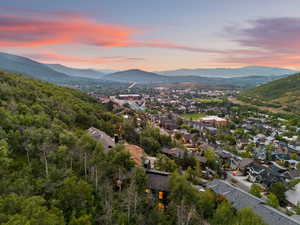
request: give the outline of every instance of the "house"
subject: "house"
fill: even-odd
[[[218,129],[214,127],[205,126],[204,128],[203,126],[203,130],[206,135],[216,135],[218,131]]]
[[[247,123],[246,123],[241,126],[241,127],[247,130],[252,130],[253,128],[253,126],[251,124]]]
[[[253,156],[255,156],[253,157],[259,160],[263,161],[267,159],[267,154],[266,149],[260,149],[260,150],[255,152]]]
[[[256,183],[260,183],[268,187],[272,185],[274,183],[280,182],[284,182],[286,179],[283,173],[285,171],[279,170],[282,169],[274,165],[269,167],[263,166],[254,162],[253,162],[246,167],[246,174],[248,174],[248,180],[251,182]]]
[[[283,152],[287,152],[288,150],[288,146],[285,142],[279,141],[275,143],[274,146],[275,146],[277,150],[279,150]]]
[[[202,155],[198,152],[196,153],[191,154],[203,165],[205,165],[207,162],[208,161],[206,157],[200,156]]]
[[[149,169],[154,169],[155,165],[155,161],[158,159],[156,157],[148,156],[146,156],[144,160],[144,168]]]
[[[136,145],[129,144],[125,144],[124,147],[125,147],[125,151],[128,151],[130,153],[131,157],[131,158],[135,163],[137,166],[142,167],[144,166],[144,159],[146,158],[146,154],[142,148]]]
[[[168,148],[164,148],[160,151],[163,153],[172,158],[178,159],[182,159],[186,156],[195,157],[195,159],[199,161],[202,164],[206,164],[208,159],[202,156],[201,157],[201,152],[192,150],[186,150],[178,148],[174,148],[170,149]]]
[[[236,170],[242,171],[240,172],[243,174],[245,174],[247,166],[249,166],[252,162],[253,164],[254,160],[250,158],[235,158],[231,159],[231,166],[230,164],[231,169]]]
[[[163,153],[169,156],[169,157],[176,158],[183,158],[185,150],[178,148],[164,148],[160,151]]]
[[[170,173],[160,171],[156,170],[146,170],[147,182],[147,188],[151,189],[151,190],[167,192],[170,190],[169,183],[170,177]]]
[[[193,143],[193,139],[195,135],[187,133],[185,135],[184,133],[182,138],[184,142],[184,143],[188,144],[192,144]]]
[[[232,204],[235,209],[239,210],[245,208],[251,208],[257,215],[261,217],[264,222],[269,225],[299,225],[300,223],[296,220],[277,210],[266,204],[263,200],[256,197],[230,184],[225,181],[219,179],[215,179],[207,184],[207,187],[211,188],[214,192],[226,198]]]
[[[290,159],[289,155],[280,153],[273,153],[271,156],[271,160],[275,161],[279,161],[277,160],[282,161],[286,161]]]
[[[160,171],[156,170],[146,170],[146,175],[147,179],[146,186],[146,191],[153,202],[157,203],[157,205],[160,209],[164,209],[168,203],[168,196],[170,189],[170,173]]]
[[[112,138],[104,132],[96,128],[92,127],[88,129],[87,132],[89,134],[94,138],[101,143],[104,149],[104,152],[108,152],[111,148],[115,147],[115,142],[113,138]]]
[[[286,162],[289,168],[293,169],[297,169],[299,162],[300,161],[289,159],[291,160],[287,160]]]
[[[176,122],[175,120],[166,119],[162,119],[160,122],[160,126],[168,130],[172,130],[180,128],[179,127]]]
[[[230,160],[233,156],[233,154],[227,151],[223,150],[219,151],[214,152],[216,153],[218,157],[225,161]]]
[[[257,134],[253,139],[254,143],[256,143],[258,145],[264,145],[266,141],[267,137],[263,134]]]
[[[242,149],[250,142],[246,139],[239,139],[237,142],[237,147],[240,149]]]
[[[266,168],[258,164],[253,162],[254,163],[250,163],[248,166],[247,165],[245,169],[247,176],[248,174],[248,179],[250,182],[257,183],[261,183],[263,178],[262,177],[262,173],[263,173],[265,169]]]

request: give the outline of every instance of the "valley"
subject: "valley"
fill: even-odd
[[[300,15],[300,1],[292,0],[279,1],[203,0],[140,0],[76,1],[0,0],[0,225],[300,225]]]

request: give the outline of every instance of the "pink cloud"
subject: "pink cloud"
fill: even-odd
[[[32,18],[14,15],[0,14],[0,45],[5,46],[11,46],[32,47],[62,44],[70,44],[74,43],[81,44],[89,44],[107,47],[122,46],[131,40],[132,35],[138,31],[135,29],[123,26],[98,23],[89,19],[81,17],[71,17],[68,15],[61,14],[54,19]]]
[[[249,21],[250,26],[246,28],[240,27],[227,27],[226,32],[232,36],[233,41],[237,43],[241,46],[251,50],[254,52],[242,53],[236,54],[224,57],[221,57],[220,61],[227,63],[246,64],[255,64],[271,66],[294,67],[300,67],[300,18],[294,18],[284,17],[282,18],[268,18]]]
[[[110,48],[113,47],[139,47],[162,48],[196,52],[219,53],[222,51],[210,49],[200,48],[192,46],[181,45],[164,40],[164,41],[157,40],[153,41],[149,40],[139,40],[135,39],[134,36],[148,31],[140,28],[135,28],[127,26],[115,24],[100,23],[89,18],[85,15],[71,12],[39,12],[41,11],[17,12],[13,14],[8,14],[4,12],[0,14],[0,46],[7,47],[37,47],[64,44],[75,44],[86,45]]]
[[[51,12],[12,10],[0,10],[0,47],[21,47],[26,48],[52,46],[53,45],[84,45],[107,48],[120,47],[153,48],[159,48],[211,54],[218,57],[215,63],[223,63],[233,65],[249,65],[253,64],[273,66],[296,66],[300,67],[300,42],[298,37],[300,36],[300,18],[272,18],[260,19],[249,21],[249,27],[227,27],[226,32],[231,35],[231,40],[238,44],[240,47],[234,50],[218,50],[211,48],[204,48],[175,43],[168,40],[162,40],[158,38],[150,40],[143,40],[137,39],[137,35],[143,33],[152,31],[123,25],[103,23],[96,21],[81,13],[67,12],[62,11],[58,12]],[[49,62],[68,62],[101,64],[129,62],[137,61],[143,59],[122,57],[110,58],[105,57],[91,58],[61,54],[50,52],[43,52],[34,55],[34,58]]]

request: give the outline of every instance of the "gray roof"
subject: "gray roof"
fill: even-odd
[[[165,148],[161,149],[161,152],[165,154],[169,155],[173,157],[179,158],[183,158],[185,150],[180,148]]]
[[[248,207],[252,209],[255,213],[261,217],[266,224],[271,225],[299,225],[300,223],[294,219],[271,207],[266,205],[264,201],[228,183],[224,181],[219,179],[215,179],[207,184],[212,190],[218,194],[223,195],[226,199],[232,203],[233,207],[237,209],[237,210]]]
[[[115,146],[115,141],[108,135],[104,132],[96,128],[92,127],[87,130],[87,131],[90,135],[101,143],[103,147],[105,152],[107,152],[112,148]]]
[[[147,182],[147,188],[158,191],[169,191],[169,187],[170,173],[154,170],[146,170]]]
[[[243,158],[238,164],[238,168],[243,169],[255,160],[252,159],[250,158]]]
[[[300,222],[300,215],[292,215],[291,217]]]

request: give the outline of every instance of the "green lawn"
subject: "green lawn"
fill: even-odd
[[[186,114],[181,114],[181,116],[187,119],[192,120],[196,120],[205,116],[206,116],[205,114],[201,113],[184,113]]]
[[[223,101],[223,99],[216,98],[206,99],[197,98],[193,98],[194,101],[197,101],[201,103],[222,103]]]

